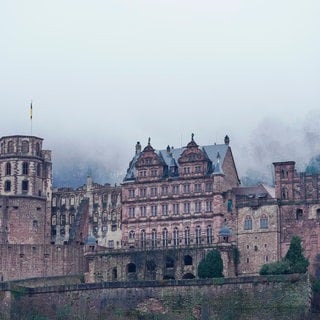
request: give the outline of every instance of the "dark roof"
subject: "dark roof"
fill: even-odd
[[[245,187],[241,187],[233,188],[233,191],[236,196],[252,198],[266,198],[270,199],[275,197],[275,189],[272,187],[267,186],[262,184],[258,184],[260,185]]]

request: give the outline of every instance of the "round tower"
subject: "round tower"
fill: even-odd
[[[42,149],[43,139],[33,136],[14,135],[0,138],[0,214],[2,222],[0,229],[0,243],[39,244],[43,244],[49,242],[50,236],[50,221],[52,177],[51,151]]]

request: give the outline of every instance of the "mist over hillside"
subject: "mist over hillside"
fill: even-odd
[[[305,119],[297,119],[296,123],[287,124],[282,119],[266,118],[258,124],[245,141],[240,140],[235,132],[230,134],[231,146],[242,185],[246,186],[261,183],[273,185],[273,162],[282,161],[295,161],[297,171],[320,172],[320,111],[311,112]],[[130,162],[134,154],[134,145],[137,141],[130,141],[126,143],[118,143],[107,141],[95,140],[95,143],[82,142],[77,145],[66,142],[62,147],[60,144],[53,148],[53,183],[55,187],[69,186],[75,188],[84,185],[89,174],[94,181],[101,184],[110,183],[111,185],[121,183]],[[201,144],[201,136],[197,135],[197,143]],[[160,149],[164,149],[169,141],[165,141]],[[156,149],[160,148],[154,145]]]

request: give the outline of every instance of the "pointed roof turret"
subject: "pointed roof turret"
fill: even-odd
[[[188,143],[187,148],[198,147],[198,146],[194,140],[194,133],[192,133],[191,136],[191,141]]]
[[[148,151],[154,151],[153,147],[151,145],[151,139],[149,136],[148,141],[148,145],[144,148],[143,152]]]

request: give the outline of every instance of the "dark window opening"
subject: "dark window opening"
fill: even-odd
[[[303,210],[301,209],[297,209],[296,212],[296,220],[302,220],[303,218]]]
[[[175,280],[174,276],[168,275],[164,275],[163,278],[163,280]]]
[[[192,265],[193,264],[193,260],[191,256],[190,255],[186,255],[185,257],[184,255],[184,264],[187,265]]]
[[[6,182],[5,180],[5,190],[6,192],[10,192],[11,190],[11,181],[7,180]]]
[[[133,263],[129,263],[127,267],[128,273],[135,273],[136,271],[136,265]]]
[[[150,271],[151,272],[156,270],[156,265],[154,261],[152,260],[146,262],[146,267],[147,271]]]
[[[170,257],[166,257],[166,268],[173,268],[174,266],[174,260]]]
[[[7,163],[6,164],[6,175],[11,175],[11,163],[9,162]]]
[[[22,174],[27,175],[28,175],[29,167],[27,162],[23,162],[22,167]]]
[[[112,269],[112,280],[116,280],[117,278],[117,268],[116,267]]]
[[[28,190],[28,180],[24,180],[23,182],[22,180],[22,192],[27,192]]]
[[[191,273],[188,273],[184,274],[182,279],[193,279],[196,277]]]

